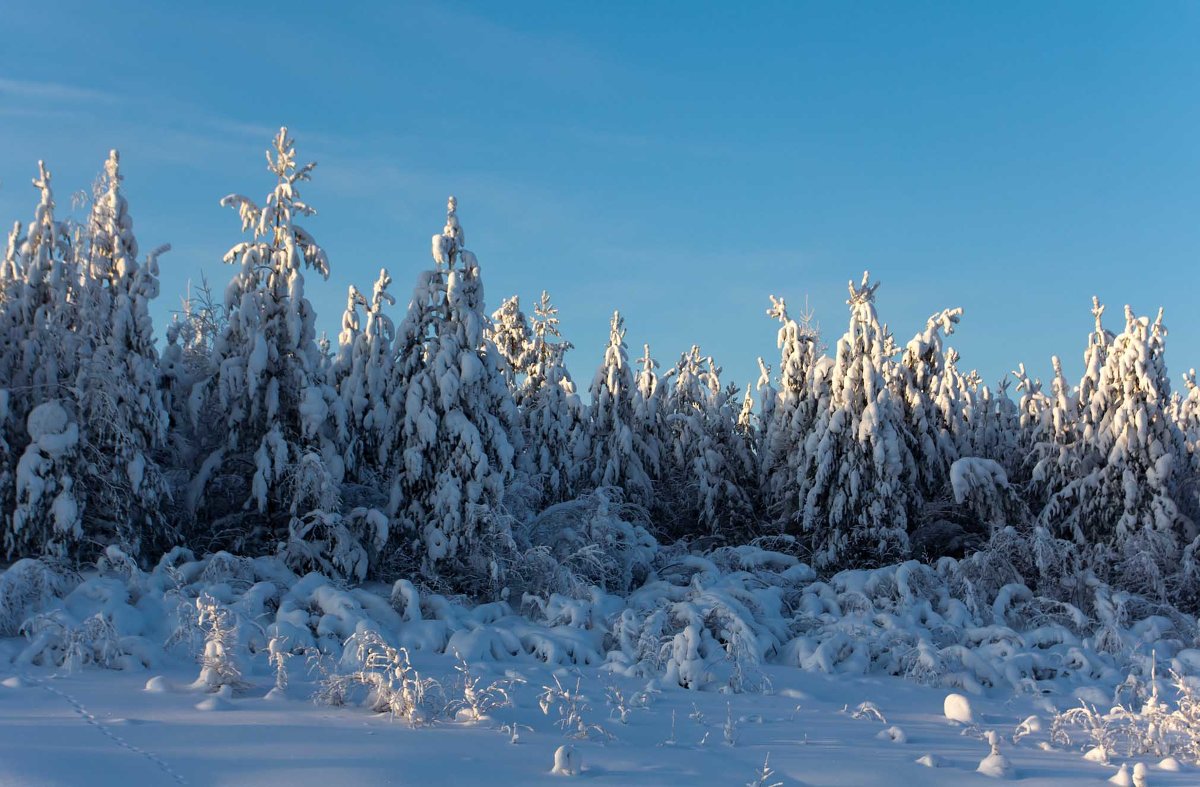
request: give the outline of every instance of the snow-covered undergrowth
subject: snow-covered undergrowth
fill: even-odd
[[[977,694],[993,689],[1017,693],[1069,695],[1076,687],[1104,687],[1112,697],[1131,675],[1145,679],[1156,664],[1184,678],[1200,674],[1195,620],[1093,581],[1081,583],[1080,606],[1045,598],[1014,582],[988,589],[973,562],[944,559],[932,566],[912,561],[878,569],[842,571],[823,581],[806,565],[786,554],[746,545],[697,554],[665,549],[644,565],[645,579],[626,595],[593,586],[569,594],[553,592],[480,603],[423,590],[408,581],[350,587],[316,572],[298,576],[277,558],[246,559],[220,552],[200,559],[178,548],[147,573],[112,548],[93,573],[64,574],[41,562],[23,559],[0,575],[0,621],[5,625],[1,658],[18,665],[147,669],[174,658],[198,658],[204,667],[201,683],[212,690],[228,683],[236,692],[249,674],[275,674],[315,663],[326,672],[326,695],[346,699],[352,685],[366,685],[377,709],[394,692],[416,693],[420,678],[404,676],[408,653],[450,654],[467,664],[531,661],[562,667],[601,667],[613,673],[702,691],[769,692],[764,665],[781,665],[830,674],[887,674]],[[420,702],[403,699],[404,717]],[[386,673],[386,688],[366,673]]]

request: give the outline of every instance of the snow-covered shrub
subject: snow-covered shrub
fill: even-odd
[[[388,519],[383,513],[375,509],[357,508],[344,515],[333,512],[316,510],[291,520],[287,539],[281,553],[287,566],[297,572],[320,571],[330,576],[362,582],[386,543],[388,535]]]
[[[600,725],[589,723],[584,715],[592,709],[581,690],[581,679],[577,679],[574,688],[565,688],[556,675],[553,686],[543,686],[543,690],[539,697],[539,706],[544,715],[557,717],[555,723],[566,737],[581,740],[595,739],[602,740],[610,739],[612,735]]]
[[[447,707],[440,684],[431,678],[423,678],[412,666],[406,649],[393,647],[377,631],[365,629],[356,633],[347,640],[343,655],[334,672],[322,679],[314,699],[319,703],[338,706],[361,700],[376,713],[386,713],[404,720],[415,726],[431,722],[444,713]]]
[[[658,545],[645,526],[645,513],[638,506],[627,504],[620,489],[613,487],[601,487],[575,499],[550,506],[519,531],[519,537],[529,545],[509,571],[511,579],[525,592],[540,594],[560,593],[578,597],[587,595],[594,586],[610,592],[626,592],[640,584],[649,575]]]
[[[208,594],[202,594],[195,602],[198,626],[205,632],[204,648],[200,658],[201,672],[194,685],[207,691],[216,692],[227,686],[234,690],[244,688],[247,684],[244,678],[244,669],[239,636],[237,614]]]
[[[480,721],[486,718],[494,709],[512,706],[508,681],[495,681],[485,684],[482,678],[472,673],[469,663],[461,658],[454,668],[459,674],[459,682],[454,688],[458,695],[449,701],[446,710],[447,716],[474,721]]]
[[[128,655],[121,647],[121,637],[110,618],[101,613],[93,614],[77,624],[63,609],[34,615],[21,626],[21,633],[31,641],[18,658],[20,663],[62,667],[71,673],[88,664],[111,668],[120,668],[129,664],[123,659]]]
[[[645,689],[630,693],[622,689],[615,684],[609,684],[606,688],[606,703],[610,708],[610,718],[614,718],[622,724],[627,724],[630,717],[635,710],[643,710],[649,708],[650,692]]]
[[[1055,714],[1051,724],[1051,738],[1062,745],[1079,745],[1086,741],[1094,750],[1126,757],[1152,755],[1159,758],[1172,757],[1194,763],[1200,763],[1200,692],[1192,680],[1173,673],[1171,685],[1175,688],[1176,696],[1173,702],[1160,699],[1157,684],[1152,675],[1145,688],[1134,677],[1134,696],[1104,712],[1086,704]]]
[[[62,572],[43,560],[26,558],[16,562],[0,575],[0,636],[10,637],[18,634],[22,624],[34,614],[47,608],[53,600],[64,596],[78,583],[78,578]]]

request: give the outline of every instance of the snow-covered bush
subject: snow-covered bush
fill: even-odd
[[[282,555],[289,568],[300,573],[319,571],[328,575],[361,582],[365,579],[371,566],[378,565],[378,557],[388,540],[388,519],[383,513],[374,509],[357,508],[345,515],[317,510],[293,519],[289,526],[288,539],[283,547]]]
[[[23,623],[36,613],[46,610],[53,600],[64,596],[78,583],[78,578],[64,573],[43,560],[26,558],[18,561],[7,568],[0,576],[0,636],[10,637],[18,634]]]
[[[239,637],[237,613],[205,593],[196,600],[197,623],[204,634],[204,647],[200,658],[201,670],[194,686],[214,693],[226,686],[235,691],[246,687],[242,659],[242,644]]]
[[[1079,746],[1086,743],[1099,754],[1127,757],[1149,755],[1159,758],[1172,757],[1195,764],[1200,763],[1200,696],[1195,681],[1173,673],[1171,682],[1176,694],[1174,701],[1160,699],[1158,684],[1152,675],[1145,686],[1132,675],[1132,691],[1126,701],[1117,703],[1106,712],[1086,704],[1055,714],[1051,723],[1051,738],[1062,745]]]
[[[560,593],[578,597],[589,595],[592,587],[611,592],[627,592],[643,582],[649,574],[658,549],[657,543],[647,530],[645,510],[625,502],[621,489],[614,487],[602,487],[572,500],[554,505],[539,514],[517,534],[527,547],[509,570],[510,578],[524,592],[539,594]]]
[[[315,698],[320,703],[338,706],[357,701],[363,702],[375,712],[386,713],[404,720],[415,726],[431,722],[444,713],[447,707],[440,685],[431,678],[424,678],[412,667],[406,649],[393,647],[376,631],[368,629],[356,633],[347,641],[343,655],[334,672],[322,680]]]

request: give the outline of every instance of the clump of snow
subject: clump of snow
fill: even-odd
[[[1126,763],[1122,763],[1117,773],[1111,777],[1106,781],[1118,787],[1133,787],[1133,780]]]
[[[875,737],[881,740],[887,740],[899,744],[904,744],[908,742],[908,737],[902,728],[893,725],[886,728],[878,733]]]
[[[1159,761],[1156,765],[1158,769],[1169,772],[1179,772],[1181,769],[1181,765],[1178,759],[1172,756],[1168,756]]]
[[[165,676],[159,675],[147,680],[143,691],[153,693],[166,693],[171,691],[171,685]]]
[[[209,696],[195,705],[196,710],[207,712],[234,710],[236,707],[232,701],[232,688],[228,685],[224,685],[215,693]]]
[[[556,775],[571,776],[576,776],[580,774],[582,769],[582,759],[576,748],[568,743],[558,747],[554,753],[554,761],[551,773]]]
[[[914,761],[917,762],[916,763],[929,768],[942,768],[944,763],[941,757],[931,753],[930,754],[926,754]]]
[[[951,693],[944,699],[944,714],[947,719],[967,725],[974,724],[975,720],[973,710],[969,699],[961,694]]]

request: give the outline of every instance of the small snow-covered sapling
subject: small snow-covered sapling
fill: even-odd
[[[769,766],[769,752],[765,755],[763,765],[756,772],[753,780],[746,783],[746,787],[783,787],[783,781],[767,782],[774,776],[774,772]]]
[[[738,732],[737,723],[732,713],[732,709],[731,704],[727,702],[727,713],[725,722],[723,727],[724,739],[725,744],[729,746],[735,746],[738,738]]]

